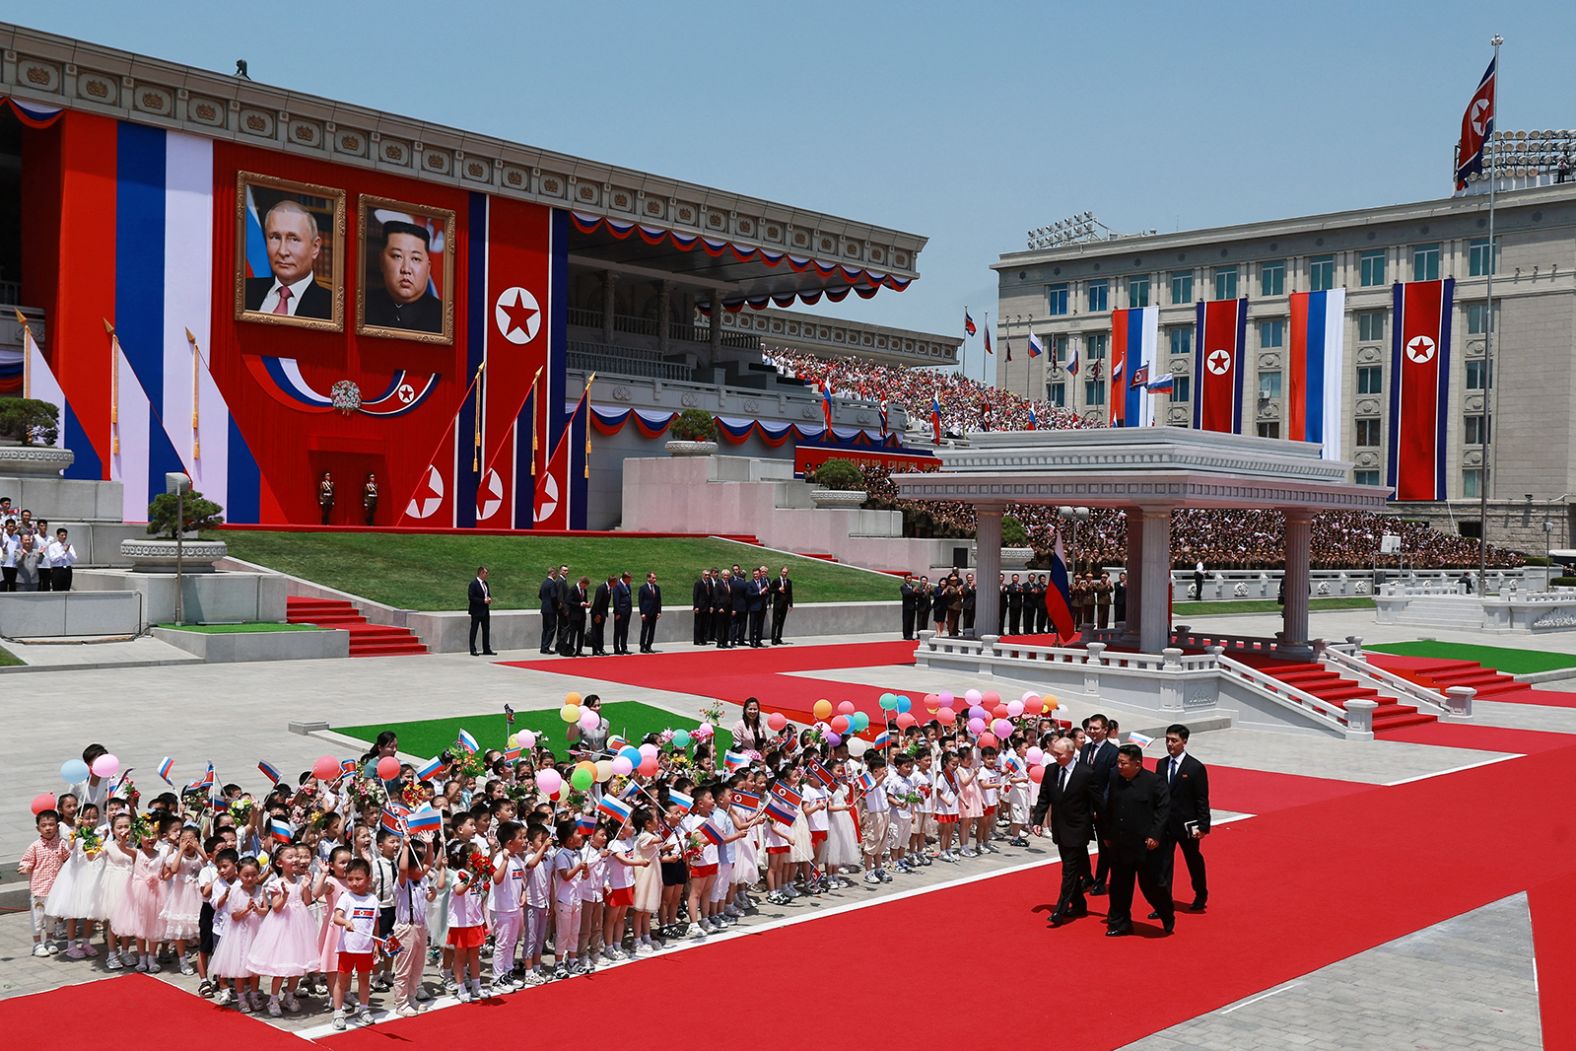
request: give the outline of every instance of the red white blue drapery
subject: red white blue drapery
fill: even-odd
[[[875,429],[834,427],[829,430],[823,425],[804,425],[781,421],[765,421],[741,417],[715,416],[718,438],[732,445],[741,445],[754,436],[770,447],[777,448],[793,440],[796,444],[840,448],[903,448],[897,434],[882,435]],[[643,438],[654,440],[665,434],[677,414],[635,409],[622,409],[592,404],[590,408],[592,426],[603,436],[615,436],[627,426],[633,426]]]
[[[7,96],[0,96],[0,108],[8,109],[26,126],[34,128],[46,128],[57,122],[65,111],[63,107],[30,102]]]

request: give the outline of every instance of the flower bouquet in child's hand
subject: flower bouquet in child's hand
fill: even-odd
[[[914,791],[910,791],[903,794],[901,798],[906,807],[910,807],[918,805],[922,803],[924,797],[918,792]]]
[[[238,825],[244,825],[249,822],[252,809],[254,808],[254,801],[248,796],[243,796],[228,807],[230,815]]]
[[[479,850],[473,850],[468,854],[466,866],[467,871],[471,876],[472,883],[491,879],[493,868],[492,859],[487,852]]]
[[[700,711],[703,721],[710,724],[714,727],[722,722],[724,715],[724,709],[721,701],[715,701],[710,705],[702,707]]]
[[[687,863],[701,857],[708,843],[707,839],[698,832],[691,832],[686,838],[683,856]]]
[[[94,859],[103,851],[103,841],[96,831],[90,827],[83,825],[73,831],[72,836],[73,844],[81,843],[85,857],[90,860]]]

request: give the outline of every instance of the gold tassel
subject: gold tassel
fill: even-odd
[[[487,361],[483,360],[477,369],[474,383],[476,388],[475,403],[475,421],[473,451],[473,472],[479,471],[479,454],[481,447],[482,439],[483,386],[481,379]]]
[[[591,424],[589,419],[586,424],[585,458],[583,475],[585,479],[590,479],[590,459],[592,451]],[[596,373],[594,372],[588,377],[583,395],[583,401],[588,409],[592,386],[596,378]]]
[[[533,379],[528,399],[532,400],[531,429],[531,444],[530,473],[533,477],[537,475],[538,467],[537,462],[539,450],[539,437],[535,419],[536,415],[534,401],[537,385],[544,367],[539,367]]]
[[[103,323],[107,333],[111,339],[111,390],[110,419],[112,430],[112,455],[118,455],[120,450],[118,427],[118,365],[119,353],[118,340],[112,325],[104,318]]]
[[[30,345],[34,340],[26,318],[19,309],[15,309],[15,316],[24,333],[23,354],[24,371],[23,398],[31,399],[31,360]]]
[[[200,460],[199,408],[200,404],[200,352],[194,335],[190,329],[186,327],[185,334],[193,353],[192,378],[192,418],[193,442],[193,461]]]

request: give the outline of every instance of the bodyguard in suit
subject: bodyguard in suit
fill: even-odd
[[[977,604],[977,591],[974,573],[968,573],[966,577],[963,589],[963,601],[961,617],[961,629],[964,634],[970,634],[974,628]]]
[[[751,648],[760,648],[764,646],[763,640],[766,611],[770,590],[770,583],[763,570],[757,568],[748,584],[747,591],[749,626],[749,644]]]
[[[558,629],[559,587],[559,573],[566,570],[565,566],[557,569],[550,568],[547,576],[540,586],[538,596],[540,604],[541,630],[540,652],[545,655],[551,652]]]
[[[610,608],[613,585],[617,576],[611,576],[596,587],[590,608],[590,638],[593,656],[604,656],[606,624]]]
[[[566,624],[565,630],[561,631],[560,655],[569,656],[582,656],[587,623],[587,613],[592,601],[588,592],[589,578],[581,577],[577,583],[568,589]]]
[[[716,577],[712,592],[713,634],[718,648],[731,648],[733,634],[732,625],[732,582],[730,570],[722,570],[720,576]]]
[[[1030,573],[1023,587],[1023,602],[1024,606],[1023,621],[1025,633],[1032,634],[1041,632],[1039,616],[1044,612],[1044,586],[1038,580],[1035,575]]]
[[[1051,836],[1061,858],[1061,887],[1057,905],[1051,916],[1052,926],[1060,926],[1069,920],[1088,914],[1083,891],[1089,876],[1088,844],[1093,837],[1093,775],[1089,767],[1077,761],[1074,744],[1067,738],[1058,738],[1051,744],[1055,763],[1046,769],[1030,818],[1036,835],[1042,835],[1047,813],[1050,817]]]
[[[470,628],[469,641],[471,655],[494,655],[490,645],[490,608],[492,598],[487,580],[489,575],[487,567],[479,566],[475,577],[470,583],[468,593],[468,607],[470,618]],[[482,650],[478,651],[476,647],[478,630],[482,639]]]
[[[915,582],[911,575],[905,575],[900,588],[903,640],[914,640],[915,623],[917,606],[917,590]]]
[[[732,631],[731,643],[736,646],[744,644],[750,607],[749,582],[745,580],[741,571],[733,571],[729,578],[730,608]]]
[[[629,654],[627,641],[633,608],[632,575],[626,571],[614,582],[612,601],[614,629],[614,654]]]
[[[925,630],[929,622],[934,597],[928,576],[921,576],[915,591],[915,609],[917,625],[919,630]]]
[[[1189,911],[1202,912],[1206,907],[1208,895],[1205,864],[1201,849],[1201,839],[1209,834],[1211,824],[1207,767],[1186,751],[1190,733],[1188,726],[1173,723],[1166,731],[1166,747],[1168,755],[1157,764],[1156,772],[1166,784],[1171,802],[1166,839],[1161,848],[1163,877],[1169,892],[1173,881],[1175,849],[1180,846],[1188,868],[1193,894]]]
[[[1082,750],[1080,761],[1090,767],[1094,780],[1094,796],[1096,835],[1103,841],[1105,834],[1103,804],[1112,779],[1117,760],[1117,745],[1107,737],[1108,721],[1104,715],[1096,713],[1083,722],[1083,727],[1089,739]],[[1089,892],[1095,896],[1106,893],[1106,884],[1111,862],[1108,854],[1101,850],[1093,885]]]
[[[788,614],[794,605],[793,586],[789,574],[789,567],[785,565],[781,569],[780,576],[771,583],[770,592],[772,611],[772,620],[771,641],[773,645],[783,644],[783,631]]]
[[[1024,605],[1024,591],[1018,574],[1013,573],[1009,584],[1005,587],[1006,608],[1008,612],[1009,628],[1008,634],[1017,635],[1021,633],[1021,624]]]
[[[655,572],[648,572],[645,584],[640,588],[639,599],[639,607],[641,618],[640,649],[642,653],[654,653],[654,641],[657,624],[662,612],[661,590]]]
[[[713,584],[710,571],[702,568],[699,578],[692,586],[692,610],[693,616],[692,637],[693,645],[704,646],[711,640],[712,604],[712,592]]]
[[[1120,745],[1116,763],[1116,776],[1112,777],[1103,811],[1105,827],[1101,834],[1101,855],[1111,854],[1111,879],[1107,913],[1107,937],[1132,933],[1131,905],[1135,880],[1168,934],[1174,930],[1175,917],[1169,889],[1163,878],[1161,848],[1169,822],[1169,795],[1163,778],[1143,768],[1142,751],[1137,745]]]

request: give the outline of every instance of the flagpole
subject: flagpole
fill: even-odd
[[[1487,561],[1488,495],[1491,475],[1490,466],[1491,453],[1498,452],[1492,445],[1492,428],[1497,425],[1497,388],[1493,355],[1494,317],[1493,280],[1497,264],[1497,247],[1495,239],[1496,192],[1498,179],[1497,150],[1493,148],[1493,124],[1497,124],[1498,104],[1498,58],[1503,39],[1497,32],[1491,39],[1494,55],[1494,93],[1488,137],[1483,145],[1489,170],[1488,254],[1484,356],[1485,405],[1479,503],[1480,520],[1478,594],[1485,594]]]

